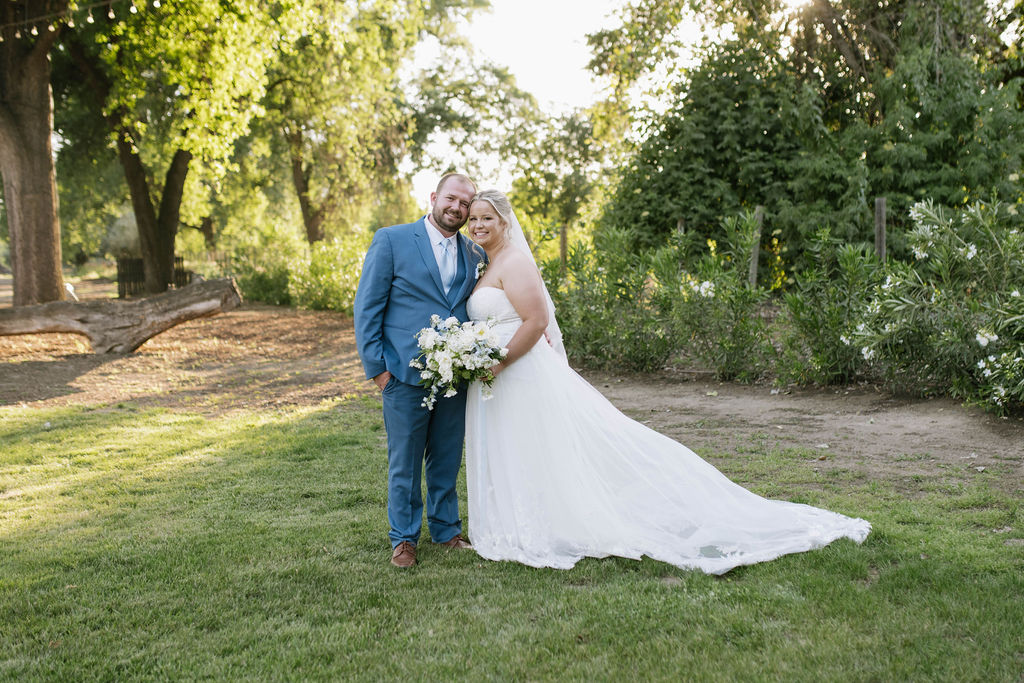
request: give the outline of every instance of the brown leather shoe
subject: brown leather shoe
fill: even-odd
[[[445,542],[437,544],[448,548],[467,549],[472,549],[472,544],[460,535],[456,535],[455,537]]]
[[[416,548],[411,542],[405,541],[401,541],[394,549],[391,560],[391,564],[397,567],[404,568],[411,567],[416,564]]]

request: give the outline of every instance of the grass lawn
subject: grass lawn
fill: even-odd
[[[375,399],[360,399],[281,411],[251,411],[215,417],[127,404],[52,409],[0,408],[0,680],[254,679],[259,680],[421,679],[574,680],[878,680],[1020,681],[1024,671],[1024,518],[1021,503],[988,473],[963,483],[924,481],[913,491],[903,482],[872,481],[846,471],[814,473],[808,453],[752,448],[741,453],[701,453],[734,479],[763,494],[815,504],[871,520],[875,530],[861,547],[844,540],[826,548],[712,577],[647,560],[585,560],[570,572],[483,561],[470,551],[446,551],[422,542],[419,567],[404,572],[390,567],[386,533],[384,433]]]

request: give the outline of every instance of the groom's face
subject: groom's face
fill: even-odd
[[[449,233],[455,233],[463,226],[468,218],[470,203],[475,193],[475,188],[470,184],[458,178],[449,178],[439,190],[431,194],[432,211],[431,216],[436,227]]]

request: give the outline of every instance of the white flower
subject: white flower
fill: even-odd
[[[851,339],[844,334],[840,336],[840,340],[843,344],[847,346],[851,345]]]
[[[429,349],[434,347],[440,343],[441,337],[434,328],[424,328],[418,338],[418,346],[422,349]]]
[[[967,260],[971,260],[977,254],[977,250],[976,246],[972,243],[967,246],[963,253]]]
[[[861,349],[861,354],[865,360],[870,361],[874,358],[876,354],[875,350],[866,346]]]
[[[1015,289],[1010,293],[1011,298],[1012,297],[1020,297],[1020,293],[1019,290]]]
[[[978,331],[976,335],[976,340],[982,348],[987,347],[989,343],[993,342],[998,340],[998,336],[994,333],[983,329]]]
[[[922,260],[927,259],[929,255],[926,249],[918,245],[914,245],[912,248],[914,256],[918,260]]]

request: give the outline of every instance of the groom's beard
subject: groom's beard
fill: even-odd
[[[453,233],[458,231],[465,223],[467,217],[460,213],[456,213],[449,210],[440,210],[435,209],[432,213],[432,216],[436,225],[443,228],[448,231]]]

